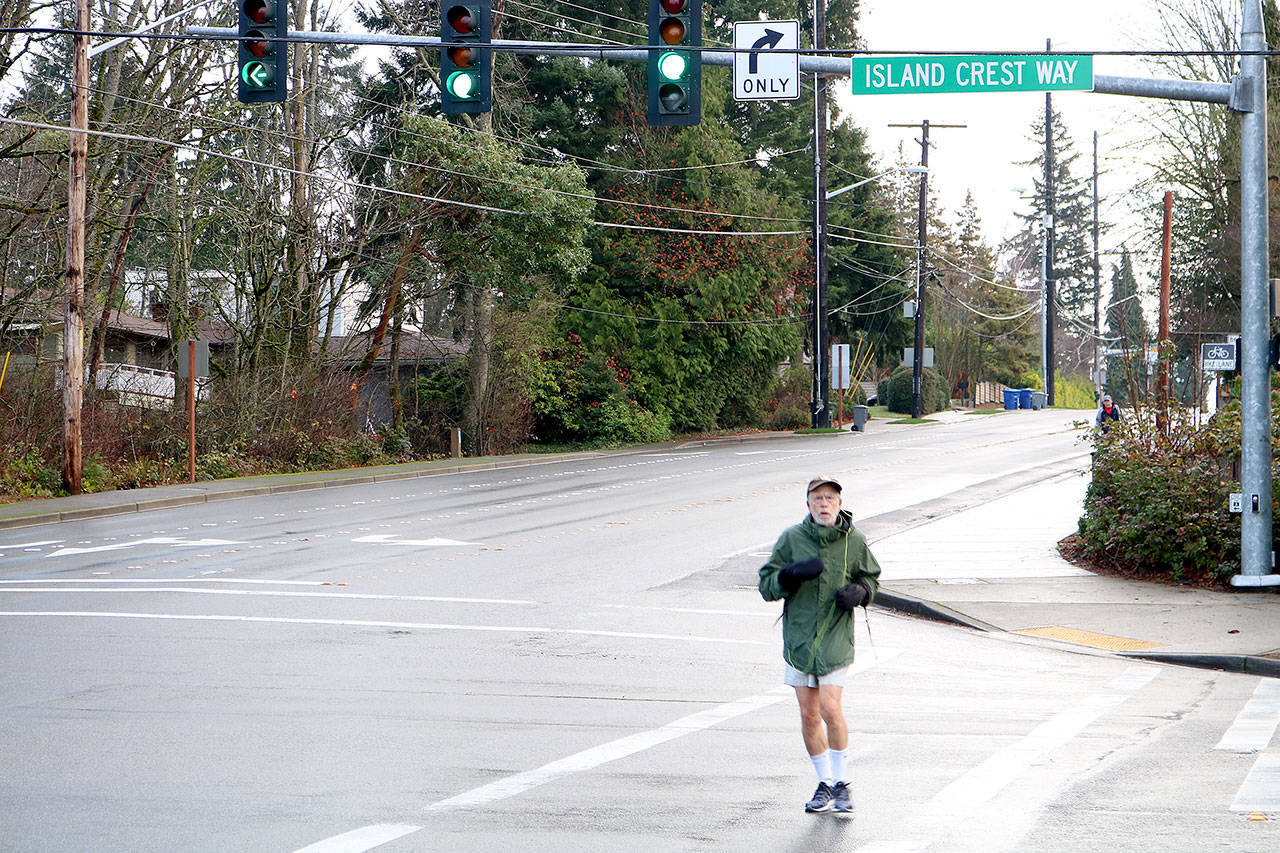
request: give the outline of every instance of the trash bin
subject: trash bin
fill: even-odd
[[[1019,392],[1015,389],[1007,389],[1003,389],[1004,405],[1005,410],[1017,410],[1019,403]]]
[[[852,406],[853,420],[852,431],[863,432],[869,414],[869,410],[867,406],[859,405]]]
[[[1032,395],[1032,408],[1036,410],[1045,408],[1047,403],[1047,394],[1044,392],[1034,391]]]
[[[1033,405],[1033,390],[1028,388],[1018,390],[1019,402],[1019,408],[1026,409],[1031,409]]]

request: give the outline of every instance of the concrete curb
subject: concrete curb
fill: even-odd
[[[875,596],[874,604],[886,609],[991,633],[1003,633],[1003,629],[977,619],[938,603],[891,591],[881,587]]]
[[[1139,659],[1190,667],[1236,672],[1266,677],[1280,678],[1280,660],[1252,655],[1197,653],[1119,652],[1122,657]]]

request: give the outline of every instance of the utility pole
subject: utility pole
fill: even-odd
[[[820,71],[814,71],[814,231],[813,238],[815,273],[815,285],[813,311],[813,386],[811,424],[813,428],[826,428],[830,426],[826,349],[828,345],[826,331],[827,254],[826,249],[826,157],[828,117],[826,79]],[[814,50],[820,52],[825,49],[825,18],[826,0],[814,0]]]
[[[1173,193],[1166,190],[1163,201],[1162,252],[1160,285],[1159,326],[1157,352],[1158,366],[1158,402],[1156,416],[1158,431],[1167,436],[1169,427],[1170,383],[1169,361],[1170,317],[1171,217]]]
[[[920,175],[918,218],[918,235],[917,290],[914,317],[914,339],[912,385],[912,419],[919,419],[922,415],[921,397],[924,344],[924,301],[926,292],[927,244],[927,216],[928,142],[929,120],[921,121],[921,167],[927,170]]]
[[[1043,308],[1043,346],[1044,382],[1047,405],[1055,405],[1054,365],[1055,275],[1054,271],[1055,213],[1054,182],[1053,114],[1051,93],[1045,92],[1045,186],[1046,208],[1045,221],[1046,239],[1044,269]],[[1051,40],[1046,40],[1046,52],[1052,52]]]
[[[82,410],[84,373],[84,301],[85,223],[87,200],[87,146],[89,74],[88,56],[90,21],[89,0],[77,0],[76,34],[73,38],[73,66],[71,131],[69,138],[67,275],[67,295],[63,321],[63,487],[69,494],[80,494],[82,490]]]
[[[1095,402],[1099,401],[1102,393],[1100,349],[1101,345],[1101,286],[1100,282],[1099,219],[1098,154],[1098,132],[1093,131],[1093,220],[1092,224],[1094,296],[1094,332],[1093,367],[1095,394]]]
[[[929,136],[929,128],[965,128],[966,125],[931,124],[927,119],[917,124],[890,124],[889,127],[919,127],[921,131],[921,165],[918,214],[918,267],[917,289],[914,320],[912,406],[911,417],[919,419],[922,415],[921,396],[924,353],[924,322],[927,270],[927,191]]]

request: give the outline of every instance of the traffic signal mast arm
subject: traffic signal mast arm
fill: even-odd
[[[1238,103],[1239,82],[1225,83],[1095,75],[1093,92],[1097,93],[1227,104]],[[607,48],[597,45],[521,41],[496,39],[489,42],[491,51],[543,56],[562,55],[604,60],[648,63],[648,48]],[[377,33],[342,33],[288,30],[287,41],[322,44],[363,45],[439,48],[445,43],[437,36],[418,36]],[[819,72],[835,76],[849,76],[851,72],[849,56],[817,56],[801,54],[799,58],[800,71],[810,73]],[[703,65],[732,66],[735,51],[711,50],[704,48],[701,52]],[[189,27],[186,31],[189,35],[227,39],[236,39],[237,31],[231,28]]]

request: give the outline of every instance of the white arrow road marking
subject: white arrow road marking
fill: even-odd
[[[33,548],[48,545],[57,544],[65,540],[45,540],[22,543],[17,543],[4,545],[0,545],[0,551],[8,549]]]
[[[481,545],[481,543],[468,542],[443,538],[434,537],[429,539],[401,539],[398,534],[379,534],[354,538],[352,542],[400,545],[428,547],[471,546]]]
[[[100,546],[83,548],[61,548],[45,556],[55,557],[117,550],[149,544],[156,544],[169,545],[177,547],[203,547],[224,545],[243,544],[239,541],[219,539],[198,539],[190,540],[174,537],[155,537],[151,538]]]

